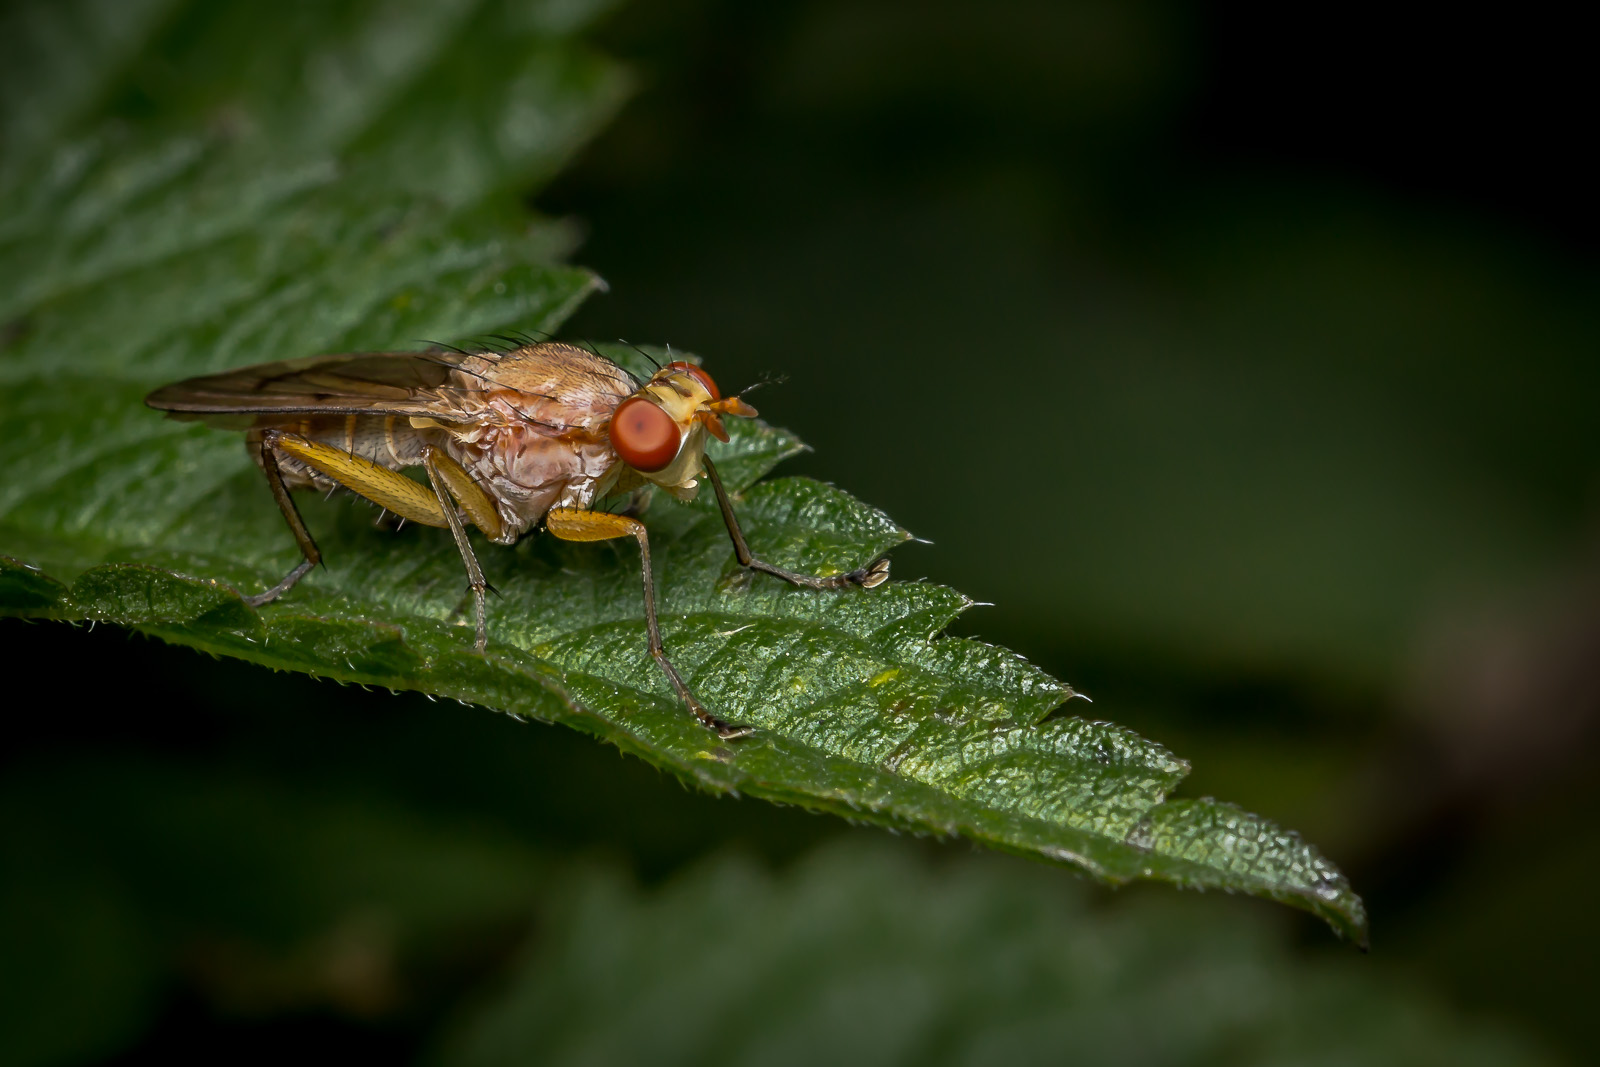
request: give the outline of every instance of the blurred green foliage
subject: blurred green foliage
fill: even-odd
[[[642,892],[612,871],[584,871],[552,894],[563,920],[520,965],[506,990],[457,1025],[437,1062],[459,1067],[546,1063],[933,1064],[982,1063],[1275,1064],[1486,1064],[1547,1062],[1524,1042],[1496,1028],[1453,1021],[1435,1005],[1372,977],[1349,960],[1295,968],[1281,943],[1239,915],[1205,918],[1210,901],[1138,898],[1106,912],[1042,872],[978,860],[946,866],[874,842],[822,848],[776,876],[740,859],[723,858],[694,868],[654,891]]]
[[[1583,773],[1593,757],[1600,630],[1593,559],[1595,342],[1593,263],[1468,204],[1429,202],[1329,168],[1206,155],[1185,125],[1209,79],[1208,9],[1166,3],[887,4],[678,1],[623,6],[598,28],[602,50],[623,58],[640,86],[637,100],[563,178],[533,201],[547,213],[572,213],[591,235],[581,258],[613,283],[568,333],[665,338],[715,359],[719,381],[783,375],[759,405],[775,421],[804,429],[815,454],[801,468],[883,506],[935,548],[906,547],[895,560],[996,605],[960,625],[1011,646],[1095,696],[1107,713],[1195,760],[1190,793],[1218,792],[1302,828],[1350,870],[1379,916],[1374,956],[1325,960],[1324,947],[1282,915],[1217,899],[1149,899],[1064,888],[1058,873],[942,852],[930,862],[913,843],[805,849],[840,832],[828,819],[685,794],[673,782],[562,731],[294,678],[240,672],[105,629],[69,634],[7,622],[8,659],[51,685],[49,701],[14,705],[15,744],[0,764],[5,896],[0,1001],[18,1062],[330,1055],[518,1055],[536,1020],[563,1050],[630,1048],[663,1001],[684,992],[654,951],[668,944],[712,980],[727,973],[721,948],[769,928],[768,961],[811,977],[780,1012],[740,1015],[728,1056],[820,1049],[829,1032],[915,1050],[931,1010],[951,1019],[946,1048],[1063,1056],[1062,1019],[1080,1022],[1084,1058],[1342,1062],[1383,1052],[1509,1063],[1539,1055],[1502,1020],[1579,1059],[1589,1044],[1586,960],[1600,946],[1591,883],[1596,803]],[[65,11],[49,76],[25,53],[0,64],[6,169],[106,102],[96,94],[108,68],[131,87],[112,104],[144,116],[192,92],[173,56],[208,55],[213,100],[244,92],[269,114],[303,110],[310,92],[320,120],[260,134],[289,140],[280,185],[240,183],[259,196],[289,196],[329,176],[312,165],[333,147],[403,145],[374,163],[398,198],[438,180],[462,192],[438,216],[486,188],[480,176],[515,157],[482,234],[528,218],[512,203],[576,147],[531,161],[485,134],[498,123],[471,88],[530,86],[526,40],[484,23],[497,4],[351,4],[341,32],[312,33],[294,4],[247,64],[205,46],[243,7],[153,4],[14,5],[7,19]],[[305,351],[359,327],[384,305],[350,299],[419,257],[431,223],[407,216],[400,231],[420,241],[387,262],[372,236],[373,273],[327,294],[297,289],[295,259],[277,260],[272,300],[240,290],[239,309],[257,306],[206,342],[216,365],[235,363],[239,337]],[[669,936],[662,916],[682,914],[691,944],[650,941],[627,964],[642,976],[630,1001],[593,1016],[604,982],[562,984],[616,926]],[[103,361],[108,354],[92,285],[164,232],[123,234],[46,326]],[[375,66],[406,119],[365,133],[370,113],[340,108],[339,64],[318,63],[319,43]],[[50,244],[29,231],[32,205],[8,201],[2,255],[25,254],[29,287],[0,294],[14,310],[57,283]],[[1299,63],[1322,37],[1405,39],[1389,11],[1364,31],[1264,19],[1257,48]],[[480,329],[472,311],[490,301],[488,245],[466,246],[454,306],[423,305],[420,320]],[[795,903],[829,885],[905,902],[937,930],[923,939],[896,936],[893,916],[843,902]],[[851,948],[830,966],[777,924],[808,913]],[[1036,976],[1038,998],[997,1004],[961,972]],[[681,1049],[715,1031],[738,980],[694,1007]],[[1564,114],[1555,98],[1508,122],[1484,114],[1481,159],[1492,161],[1498,121],[1506,130]],[[190,283],[179,256],[136,299],[170,300]],[[533,222],[528,237],[553,261],[572,246],[573,229]],[[1351,96],[1377,73],[1345,54],[1328,92]],[[524,1007],[517,997],[552,990],[569,997],[570,1019]],[[252,137],[227,108],[202,111],[213,136]],[[540,33],[577,25],[579,5],[546,3]],[[1110,988],[1051,995],[1053,976],[1104,976]],[[8,360],[40,324],[5,318]],[[422,50],[427,84],[385,82]],[[1299,122],[1286,86],[1252,87]],[[1497,27],[1504,57],[1522,40],[1516,19]],[[346,240],[307,215],[306,241]],[[245,234],[236,277],[259,276]],[[725,892],[756,917],[722,919]],[[1153,1011],[1183,1038],[1162,1049]]]

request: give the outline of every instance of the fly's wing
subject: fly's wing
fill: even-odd
[[[232,428],[273,421],[251,417],[296,414],[378,414],[411,415],[448,419],[453,382],[461,377],[461,368],[479,358],[454,352],[426,353],[379,353],[336,355],[256,365],[215,375],[187,379],[158,389],[146,397],[146,404],[179,419],[197,419]]]
[[[447,352],[342,354],[258,365],[168,385],[146,396],[146,403],[176,419],[201,420],[224,429],[245,429],[281,423],[288,416],[390,415],[426,418],[435,422],[471,424],[492,406],[536,432],[552,436],[572,431],[599,436],[616,405],[639,387],[624,369],[587,348],[555,342],[528,345],[506,352]]]

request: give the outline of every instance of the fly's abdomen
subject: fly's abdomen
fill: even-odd
[[[335,448],[388,469],[397,470],[422,465],[422,449],[434,440],[437,430],[416,430],[407,416],[350,414],[292,417],[258,426],[249,433],[251,451],[256,453],[261,431],[275,429]],[[280,456],[278,463],[289,486],[311,486],[327,489],[335,484],[332,480],[292,457]]]

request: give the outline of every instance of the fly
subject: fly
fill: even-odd
[[[705,451],[708,435],[727,442],[723,416],[752,417],[758,413],[738,396],[724,398],[708,372],[688,362],[673,361],[642,383],[609,359],[583,347],[548,341],[506,351],[343,354],[258,365],[168,385],[148,395],[146,403],[171,417],[246,431],[246,441],[304,557],[277,585],[244,600],[257,607],[283,595],[321,561],[321,553],[299,514],[290,489],[348,490],[411,522],[450,530],[464,563],[474,602],[477,652],[487,649],[486,581],[466,533],[470,523],[497,544],[509,545],[540,526],[564,541],[598,541],[632,536],[640,546],[649,652],[676,692],[703,725],[730,739],[751,731],[716,718],[701,705],[667,656],[660,639],[647,530],[637,517],[593,510],[596,500],[653,486],[684,502],[695,498],[702,476],[710,481],[740,565],[810,589],[875,588],[888,578],[887,558],[832,578],[798,574],[752,556],[717,471]],[[400,472],[418,466],[427,474],[427,486]]]

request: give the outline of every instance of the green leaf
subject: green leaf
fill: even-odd
[[[1070,865],[1112,882],[1145,879],[1255,893],[1303,907],[1364,942],[1364,908],[1339,871],[1291,833],[1213,800],[1168,800],[1188,766],[1164,749],[1120,728],[1059,713],[1073,691],[1002,648],[939,634],[971,601],[946,587],[897,581],[875,591],[810,592],[739,572],[714,505],[658,500],[649,512],[667,648],[701,698],[723,717],[757,727],[754,738],[722,743],[688,716],[645,651],[637,558],[630,545],[567,545],[536,535],[508,550],[480,544],[480,557],[495,587],[488,655],[475,654],[460,559],[438,530],[376,530],[371,509],[341,499],[304,505],[329,566],[259,612],[239,597],[274,583],[298,557],[261,479],[229,434],[162,420],[140,403],[148,389],[186,375],[317,352],[404,348],[504,329],[553,331],[599,281],[561,260],[572,239],[563,224],[527,219],[508,194],[546,177],[617,105],[624,79],[573,38],[591,4],[366,2],[276,4],[270,20],[249,6],[147,14],[101,44],[125,60],[71,68],[84,83],[41,87],[39,115],[7,112],[4,128],[26,131],[0,171],[0,373],[7,435],[0,443],[0,614],[107,621],[211,652],[348,681],[420,690],[576,726],[708,790],[750,794],[891,827],[967,838]],[[826,575],[870,561],[909,536],[883,514],[815,480],[757,480],[803,445],[789,433],[745,422],[718,457],[755,551],[773,563]],[[11,60],[51,52],[72,9],[36,5],[7,40]],[[640,363],[643,354],[613,346],[612,358]]]

